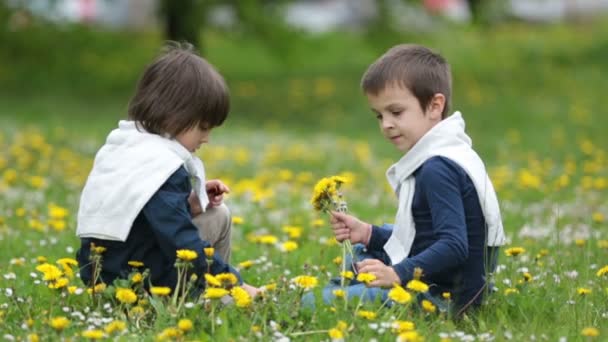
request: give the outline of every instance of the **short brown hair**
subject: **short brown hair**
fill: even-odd
[[[168,134],[172,137],[197,125],[203,129],[219,126],[223,123],[229,113],[229,90],[222,76],[204,59],[195,53],[191,44],[170,42],[164,47],[164,53],[153,62],[147,66],[137,85],[134,95],[129,102],[128,113],[129,119],[139,122],[146,131],[156,134]]]
[[[449,112],[450,106],[452,82],[449,64],[442,56],[423,46],[411,44],[396,45],[390,49],[370,66],[362,77],[361,86],[365,93],[378,94],[390,83],[395,82],[401,86],[406,87],[418,100],[422,108],[426,109],[435,94],[440,93],[444,95],[446,100],[442,115],[444,119]]]

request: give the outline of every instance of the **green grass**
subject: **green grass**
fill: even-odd
[[[317,178],[347,172],[355,178],[345,190],[350,212],[373,223],[393,221],[395,201],[384,178],[385,169],[400,156],[383,139],[358,87],[359,76],[384,47],[373,45],[352,34],[333,34],[317,37],[300,37],[290,53],[276,53],[246,36],[206,32],[208,57],[226,76],[232,89],[234,108],[226,124],[213,132],[211,144],[201,151],[209,176],[223,178],[233,190],[227,201],[234,214],[245,221],[235,226],[233,264],[252,259],[257,264],[241,272],[246,281],[255,285],[277,283],[277,290],[247,310],[228,307],[213,311],[223,320],[211,337],[211,309],[197,304],[176,314],[167,304],[152,297],[146,305],[146,316],[138,320],[131,316],[122,339],[144,338],[150,340],[185,316],[196,324],[186,339],[216,340],[253,339],[256,333],[268,341],[277,331],[296,340],[328,340],[327,331],[342,320],[348,323],[347,340],[395,340],[396,334],[381,325],[397,317],[415,322],[417,332],[432,342],[448,335],[458,341],[460,333],[479,337],[489,334],[499,340],[566,339],[585,340],[581,333],[586,326],[599,329],[598,341],[607,337],[608,278],[595,275],[608,259],[607,208],[608,175],[605,127],[608,123],[603,97],[608,60],[608,25],[600,22],[588,25],[535,27],[511,24],[482,31],[465,28],[441,29],[424,36],[407,36],[442,51],[451,63],[454,75],[454,108],[463,111],[475,147],[486,162],[501,201],[504,222],[511,245],[524,247],[527,251],[517,258],[501,256],[501,270],[494,279],[499,291],[489,297],[481,312],[459,322],[402,308],[398,310],[379,310],[380,305],[364,305],[361,309],[379,312],[372,322],[354,315],[357,302],[310,312],[297,310],[300,290],[290,288],[290,280],[299,275],[317,276],[320,288],[340,271],[332,260],[341,254],[340,246],[332,245],[327,224],[315,228],[312,222],[318,217],[307,203]],[[123,113],[139,72],[156,51],[161,39],[154,33],[143,34],[99,32],[79,27],[61,31],[45,28],[36,28],[2,37],[10,48],[0,50],[0,275],[0,324],[3,333],[24,338],[33,332],[46,339],[78,336],[91,325],[102,328],[106,323],[81,321],[77,315],[127,320],[109,289],[101,303],[111,303],[112,313],[95,305],[87,294],[60,296],[60,291],[47,288],[36,269],[38,255],[53,263],[61,257],[72,257],[79,243],[74,234],[79,192],[90,169],[95,151]],[[250,242],[250,237],[271,233],[281,242],[294,239],[300,247],[291,253],[282,252],[278,246]],[[48,205],[52,203],[68,209],[64,230],[51,228]],[[68,316],[72,324],[58,336],[48,324],[50,317]],[[287,225],[301,227],[302,237],[292,239],[281,229]],[[523,282],[524,271],[532,274],[532,282]],[[591,289],[591,294],[578,295],[579,288]],[[518,293],[505,295],[507,288],[517,289]],[[76,277],[70,284],[84,288]]]

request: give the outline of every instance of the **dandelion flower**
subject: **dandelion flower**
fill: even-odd
[[[215,277],[219,282],[225,285],[235,285],[238,281],[237,277],[232,273],[220,273],[222,274],[217,274]]]
[[[357,312],[357,316],[361,317],[365,319],[371,320],[375,319],[377,315],[376,313],[372,311],[361,310]]]
[[[281,249],[286,252],[291,252],[297,249],[298,248],[298,244],[296,242],[292,241],[286,241],[281,245]]]
[[[515,288],[507,288],[506,290],[505,288],[504,294],[507,296],[512,294],[516,294],[520,292]]]
[[[205,290],[203,297],[206,299],[217,299],[225,296],[230,294],[231,293],[227,290],[222,288],[214,288],[210,287]]]
[[[397,342],[420,342],[424,341],[424,338],[416,331],[407,331],[402,333],[398,336]]]
[[[608,274],[608,265],[606,265],[598,270],[596,274],[598,278]]]
[[[131,278],[131,282],[134,284],[141,283],[143,280],[143,275],[140,273],[138,272],[134,274],[133,275]]]
[[[585,327],[581,332],[582,335],[588,337],[598,337],[599,335],[600,334],[598,329],[594,327]]]
[[[212,258],[215,252],[215,249],[212,247],[206,247],[208,248],[204,248],[204,253],[207,258]]]
[[[345,290],[341,289],[336,289],[332,291],[333,295],[337,298],[345,298],[346,293]]]
[[[171,288],[167,287],[152,287],[151,286],[150,291],[153,295],[162,296],[166,296],[170,294],[171,292]]]
[[[354,277],[354,273],[351,271],[343,271],[345,272],[341,272],[340,274],[342,278],[352,280]]]
[[[244,219],[243,218],[238,216],[234,216],[233,218],[232,216],[232,223],[236,225],[242,224],[244,223]]]
[[[328,334],[332,340],[333,341],[339,340],[343,340],[344,339],[344,335],[342,331],[338,329],[334,328],[328,330]]]
[[[411,294],[404,289],[400,286],[396,284],[395,285],[390,291],[389,290],[388,296],[390,299],[397,303],[402,304],[406,304],[410,302],[412,298]]]
[[[139,268],[143,267],[144,265],[144,263],[140,261],[128,261],[128,265],[132,267]]]
[[[177,250],[176,254],[178,259],[185,261],[191,261],[197,258],[199,256],[198,255],[195,251],[186,249],[180,249],[182,250]]]
[[[87,339],[96,340],[104,338],[104,332],[100,330],[94,329],[96,330],[87,330],[82,332],[81,335],[82,337]]]
[[[255,264],[254,262],[250,260],[246,260],[246,261],[241,262],[238,264],[239,268],[243,269],[247,269],[251,267]]]
[[[407,321],[397,320],[392,323],[392,326],[396,333],[402,333],[407,331],[411,331],[415,329],[415,325],[412,321]]]
[[[65,329],[70,323],[70,322],[66,317],[60,316],[59,317],[55,317],[50,320],[49,325],[54,329],[58,331],[61,331]]]
[[[318,280],[316,277],[303,275],[302,276],[298,276],[292,279],[292,283],[293,282],[299,287],[304,289],[305,290],[309,290],[317,286],[318,284]]]
[[[577,291],[578,294],[582,296],[587,295],[592,293],[592,290],[587,288],[578,288]]]
[[[436,306],[431,302],[427,300],[423,300],[421,304],[422,304],[423,311],[424,310],[430,313],[434,313],[436,310]]]
[[[521,254],[525,253],[525,249],[521,247],[512,247],[505,250],[505,255],[508,256],[517,256]]]
[[[66,287],[69,283],[69,279],[65,277],[61,277],[48,285],[49,288],[54,289],[60,289]]]
[[[429,288],[428,285],[423,282],[419,280],[414,279],[414,280],[409,281],[406,286],[408,290],[409,289],[416,292],[422,293],[427,292]]]
[[[211,286],[217,287],[221,287],[222,285],[222,283],[214,276],[210,274],[206,273],[204,276],[207,284]]]
[[[175,340],[180,337],[182,336],[182,331],[174,327],[168,327],[170,328],[165,328],[162,332],[157,335],[157,340],[163,341],[168,340]]]
[[[242,308],[244,308],[249,307],[252,303],[252,299],[248,292],[246,291],[241,287],[234,287],[230,292],[235,301],[236,306]]]
[[[368,273],[359,273],[357,276],[357,281],[364,283],[367,285],[368,285],[375,280],[376,280],[376,276],[374,274]]]
[[[136,293],[132,290],[128,288],[118,288],[115,295],[116,299],[122,303],[131,304],[137,301],[137,297]]]
[[[193,322],[189,319],[181,319],[180,321],[179,319],[177,326],[181,331],[186,332],[192,330],[193,326]]]
[[[126,323],[123,321],[118,320],[114,320],[106,325],[104,329],[107,334],[112,334],[116,332],[121,332],[125,330],[126,328]]]

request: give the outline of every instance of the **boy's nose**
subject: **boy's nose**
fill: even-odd
[[[384,129],[386,129],[394,127],[392,120],[391,120],[388,118],[383,118],[381,123],[381,127]]]

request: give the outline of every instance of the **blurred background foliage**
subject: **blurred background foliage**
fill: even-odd
[[[136,28],[110,28],[85,21],[74,22],[53,20],[37,14],[23,1],[4,1],[0,6],[0,117],[5,122],[64,125],[102,136],[123,116],[138,77],[146,64],[153,59],[166,39],[195,41],[200,52],[226,76],[232,91],[233,110],[226,126],[245,130],[253,128],[292,134],[328,133],[374,141],[380,140],[375,121],[359,88],[359,80],[367,65],[394,44],[409,42],[424,44],[442,53],[451,63],[454,76],[453,108],[464,112],[474,141],[483,142],[477,147],[483,155],[494,155],[507,134],[516,135],[534,150],[541,153],[555,147],[548,141],[561,140],[564,148],[583,137],[592,139],[600,146],[608,145],[604,130],[608,121],[603,96],[608,65],[608,23],[605,16],[575,16],[548,24],[517,19],[505,11],[505,1],[469,1],[472,15],[465,21],[450,20],[429,10],[428,1],[371,1],[373,11],[353,25],[315,32],[291,25],[285,19],[285,9],[293,0],[169,1],[154,2],[154,24]],[[231,19],[217,25],[218,7],[230,9]]]

